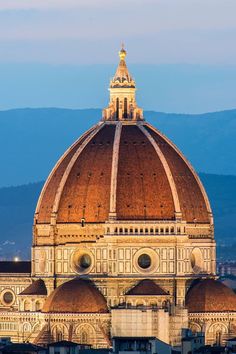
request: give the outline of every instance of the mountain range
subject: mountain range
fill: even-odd
[[[4,111],[0,111],[0,152],[0,165],[3,171],[0,175],[0,187],[24,184],[45,179],[56,161],[66,149],[75,140],[87,129],[101,119],[101,109],[76,110],[51,108],[52,109],[19,109]],[[236,147],[236,110],[226,111],[196,115],[174,114],[161,113],[148,111],[144,112],[146,119],[170,138],[191,162],[197,171],[214,174],[236,175],[236,161],[235,157]]]

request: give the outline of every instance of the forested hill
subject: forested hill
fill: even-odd
[[[33,216],[38,197],[44,182],[39,182],[16,187],[0,188],[0,258],[10,258],[17,254],[24,258],[29,257],[30,253]],[[235,257],[232,251],[231,245],[236,241],[236,227],[235,223],[236,217],[236,176],[225,176],[201,173],[200,177],[207,191],[213,209],[215,220],[215,230],[219,248],[219,252],[225,256]]]
[[[0,165],[2,169],[0,176],[0,187],[24,184],[44,180],[57,160],[65,150],[69,146],[87,129],[97,122],[101,117],[101,109],[78,110],[51,108],[44,109],[19,109],[4,111],[0,111],[0,130],[1,134],[0,145]],[[236,145],[236,110],[194,115],[157,113],[148,111],[144,113],[146,119],[170,138],[180,149],[191,162],[195,169],[202,172],[224,175],[236,175],[236,161],[235,157]]]

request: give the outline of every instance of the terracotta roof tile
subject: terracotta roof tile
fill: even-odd
[[[47,289],[43,280],[42,279],[38,279],[31,284],[18,295],[47,295]]]
[[[204,280],[200,280],[197,284],[192,286],[188,292],[186,296],[186,306],[190,312],[227,312],[225,311],[236,312],[236,295],[233,290],[229,288],[222,283],[218,281],[211,279]]]
[[[137,126],[123,126],[120,144],[119,159],[117,182],[117,218],[120,220],[149,220],[166,219],[173,220],[175,216],[174,209],[174,205],[171,191],[164,168],[158,156],[150,142]]]
[[[55,289],[46,300],[43,308],[42,312],[65,313],[104,313],[108,312],[107,304],[105,298],[95,286],[92,282],[82,279],[76,278],[64,283]]]
[[[165,168],[151,142],[149,138],[139,129],[138,125],[127,125],[123,124],[119,148],[116,198],[117,216],[118,220],[173,220],[175,216],[175,210],[172,192]],[[65,182],[60,198],[57,219],[57,223],[73,223],[80,222],[83,217],[87,223],[97,223],[104,222],[108,219],[110,202],[111,180],[111,172],[113,153],[113,146],[115,134],[115,124],[105,124],[85,147],[75,162]],[[187,222],[210,223],[209,214],[206,203],[200,185],[188,164],[169,142],[157,131],[153,130],[144,124],[145,128],[153,138],[164,155],[174,180],[183,217]],[[38,223],[48,223],[49,221],[56,193],[65,170],[81,143],[80,140],[64,157],[52,174],[42,195],[38,213]]]
[[[153,281],[153,280],[145,279],[141,281],[126,293],[126,295],[151,295],[155,296],[160,295],[168,295],[168,293],[164,290],[157,284]]]

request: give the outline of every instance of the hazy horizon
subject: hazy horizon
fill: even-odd
[[[0,63],[0,110],[30,107],[53,107],[77,109],[92,108],[104,108],[108,102],[108,89],[109,81],[116,69],[117,62],[113,64],[85,65],[58,65],[33,63],[29,64],[7,63],[9,64]],[[235,89],[236,75],[236,65],[228,67],[213,65],[173,64],[169,65],[163,64],[156,65],[136,64],[129,63],[129,57],[127,56],[128,66],[137,83],[137,100],[142,109],[174,113],[205,113],[232,109],[236,108],[236,93]],[[118,62],[117,51],[114,56]]]

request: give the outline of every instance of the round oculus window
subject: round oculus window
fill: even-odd
[[[80,250],[82,249],[75,251],[72,256],[72,264],[71,262],[72,267],[75,272],[80,273],[86,274],[87,273],[91,270],[93,263],[93,257],[91,253],[90,255],[90,252],[86,250]]]
[[[80,256],[78,260],[78,265],[80,268],[85,270],[90,267],[92,262],[91,258],[89,254],[84,254]]]
[[[152,261],[151,263],[151,257],[147,254],[141,254],[138,258],[138,264],[140,268],[144,269],[148,269],[151,265]]]
[[[3,294],[2,300],[3,298],[3,302],[7,305],[8,305],[12,304],[14,300],[14,297],[12,293],[13,292],[7,291]]]

